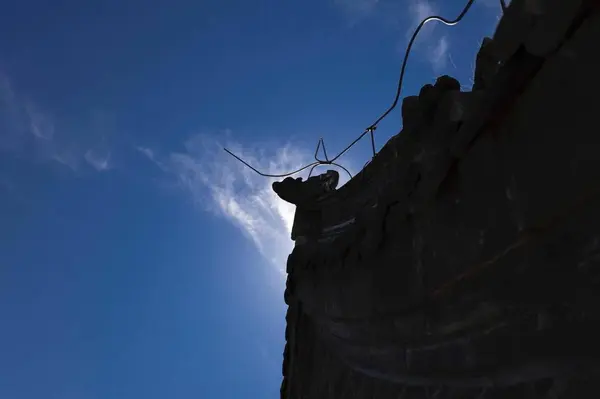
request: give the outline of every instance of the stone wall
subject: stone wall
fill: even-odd
[[[593,72],[599,71],[600,12],[596,1],[570,0],[512,0],[492,39],[486,39],[477,58],[473,92],[463,93],[454,79],[443,77],[402,102],[403,131],[388,141],[371,163],[343,187],[320,200],[317,207],[297,210],[293,236],[298,242],[288,260],[286,349],[283,364],[282,398],[329,398],[470,397],[579,397],[574,392],[600,392],[592,386],[600,349],[597,343],[600,309],[598,264],[600,260],[600,132],[596,121],[600,106],[600,85]]]

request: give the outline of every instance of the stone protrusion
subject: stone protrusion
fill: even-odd
[[[418,96],[408,96],[403,100],[402,105],[402,117],[403,129],[411,129],[416,126],[417,126],[420,121],[421,113]]]
[[[436,88],[443,92],[446,91],[460,91],[461,85],[460,87],[460,82],[456,79],[452,77],[447,75],[443,75],[443,76],[438,77],[434,86]]]
[[[306,181],[302,181],[302,178],[295,178],[287,177],[282,182],[273,182],[272,188],[279,197],[285,201],[297,205],[304,205],[331,191],[335,190],[339,181],[339,173],[333,169],[317,176],[309,177]]]
[[[429,113],[434,109],[436,104],[439,99],[440,95],[440,91],[431,84],[425,84],[421,89],[419,93],[419,102],[421,107],[425,113]]]

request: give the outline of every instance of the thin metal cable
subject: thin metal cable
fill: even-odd
[[[314,157],[315,161],[296,170],[283,174],[269,174],[261,172],[230,151],[226,147],[224,150],[258,174],[265,177],[273,177],[278,178],[290,176],[300,172],[308,168],[311,168],[310,174],[316,165],[334,165],[342,168],[352,177],[348,170],[335,162],[367,134],[370,133],[373,154],[373,158],[376,154],[374,136],[374,131],[379,123],[391,113],[396,107],[399,101],[403,84],[407,62],[415,40],[424,25],[431,21],[437,21],[449,26],[453,26],[459,23],[467,13],[473,4],[475,0],[468,0],[460,14],[455,19],[450,20],[438,15],[429,16],[421,21],[415,30],[407,46],[401,68],[395,97],[392,103],[384,113],[380,116],[353,141],[332,159],[328,158],[323,138],[319,139]],[[507,8],[505,0],[499,0],[503,13]],[[319,159],[317,155],[322,146],[325,159]]]
[[[277,178],[286,177],[300,172],[314,165],[318,165],[320,163],[317,161],[313,162],[298,169],[292,172],[287,173],[283,174],[270,174],[261,172],[236,155],[226,148],[224,148],[225,151],[249,168],[258,174],[265,177],[272,177]]]
[[[461,12],[454,20],[449,20],[439,15],[429,16],[420,22],[412,36],[407,47],[402,65],[395,98],[391,106],[367,129],[374,128],[396,107],[399,101],[405,73],[407,62],[415,40],[418,34],[425,24],[431,21],[438,21],[443,23],[448,26],[454,26],[462,20],[473,4],[475,0],[469,0]]]
[[[332,162],[331,163],[327,163],[328,166],[330,164],[336,166],[342,169],[349,175],[350,179],[354,178],[353,177],[351,173],[343,166],[339,164]],[[324,165],[319,163],[315,164],[313,162],[311,169],[310,169],[308,177],[311,177],[313,171],[316,167]]]

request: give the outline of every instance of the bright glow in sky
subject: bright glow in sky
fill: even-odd
[[[276,174],[311,160],[318,138],[324,136],[330,156],[342,148],[374,120],[392,101],[403,50],[417,21],[432,11],[454,18],[464,4],[422,0],[308,0],[299,2],[224,0],[198,1],[184,0],[148,2],[139,0],[59,1],[23,0],[3,3],[0,18],[0,316],[0,397],[14,399],[63,398],[276,398],[279,394],[284,331],[283,289],[294,207],[277,199],[270,188],[273,180],[260,178],[220,150],[224,144],[261,169]],[[495,1],[479,0],[462,24],[454,28],[429,25],[417,42],[408,67],[403,95],[413,94],[440,74],[451,74],[470,88],[474,57],[483,35],[492,33],[500,11]],[[354,173],[370,158],[370,144],[365,140],[340,160]],[[397,111],[376,130],[378,148],[402,127]]]

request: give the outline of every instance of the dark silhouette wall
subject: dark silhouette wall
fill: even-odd
[[[347,184],[306,207],[298,207],[292,235],[297,243],[288,260],[286,346],[283,363],[282,398],[373,398],[432,397],[581,398],[600,395],[593,382],[598,379],[600,299],[600,128],[600,84],[596,76],[599,70],[600,15],[597,1],[551,0],[514,0],[497,27],[494,37],[485,40],[477,59],[473,91],[460,93],[460,85],[450,77],[440,77],[434,85],[424,85],[419,95],[403,99],[403,130],[387,142],[375,158]]]

